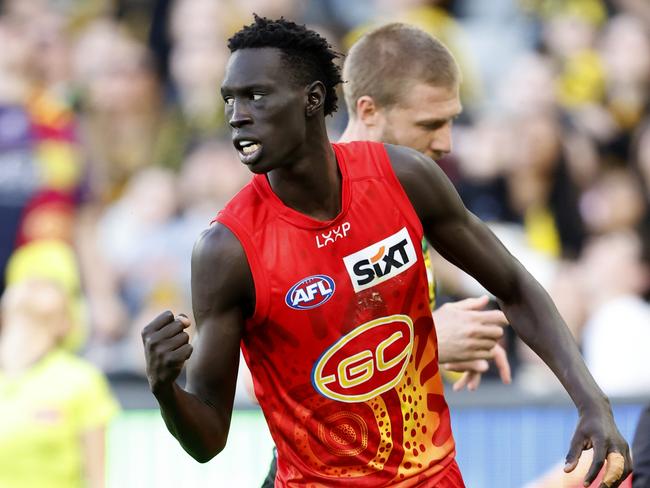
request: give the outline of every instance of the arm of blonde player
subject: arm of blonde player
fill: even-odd
[[[439,363],[468,363],[493,358],[493,348],[502,337],[508,322],[503,312],[499,310],[483,310],[489,301],[488,295],[475,298],[470,298],[445,304],[432,313],[438,338],[439,358]],[[470,367],[459,371],[472,370]]]
[[[105,426],[100,426],[95,428],[87,430],[81,434],[82,457],[84,476],[87,488],[104,488],[105,484],[105,457],[106,431]]]
[[[456,363],[450,363],[443,365],[445,369],[464,373],[462,377],[453,384],[453,391],[460,391],[466,387],[470,391],[475,391],[480,384],[483,373],[487,371],[489,367],[488,361],[483,359],[468,362]],[[492,357],[499,373],[501,379],[504,384],[510,384],[512,379],[511,376],[511,370],[506,351],[497,343],[491,351]]]
[[[494,359],[502,381],[506,384],[511,383],[511,374],[510,367],[505,350],[496,342],[503,337],[503,328],[508,325],[507,319],[501,310],[483,310],[490,300],[487,295],[476,298],[469,298],[456,302],[448,303],[433,312],[433,316],[439,343],[439,360],[446,370],[465,373],[454,385],[454,390],[457,391],[466,387],[471,391],[476,390],[480,383],[482,374],[488,370],[489,366],[487,359]]]

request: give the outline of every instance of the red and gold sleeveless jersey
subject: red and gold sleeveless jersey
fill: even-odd
[[[342,204],[340,214],[331,221],[318,221],[285,206],[273,192],[265,175],[257,175],[216,217],[236,235],[245,251],[255,283],[256,303],[254,314],[247,322],[241,347],[253,378],[255,392],[278,450],[277,487],[381,486],[458,488],[464,486],[454,458],[455,450],[437,359],[437,341],[428,301],[428,284],[420,246],[423,234],[421,224],[392,169],[383,145],[367,141],[333,145],[342,177]]]

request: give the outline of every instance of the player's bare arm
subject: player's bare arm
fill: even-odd
[[[184,331],[190,320],[181,315],[175,317],[170,311],[164,312],[146,326],[142,333],[147,365],[147,374],[151,390],[159,403],[162,416],[169,430],[188,453],[198,461],[206,462],[220,452],[225,446],[231,418],[239,360],[239,346],[245,318],[253,308],[254,297],[253,282],[243,250],[239,242],[227,228],[216,223],[201,235],[195,245],[192,257],[192,290],[193,310],[196,323],[196,335],[191,346],[188,342],[189,338]],[[186,389],[181,388],[175,381],[188,357]]]
[[[590,482],[596,477],[606,458],[609,460],[608,471],[618,468],[614,459],[607,457],[611,453],[620,453],[624,459],[623,474],[607,486],[615,487],[628,476],[631,468],[628,446],[615,426],[609,401],[596,384],[586,367],[574,340],[548,295],[541,286],[505,248],[485,225],[466,209],[450,181],[435,163],[418,152],[402,147],[386,145],[387,150],[395,171],[422,223],[426,238],[443,257],[477,279],[485,288],[496,296],[510,323],[517,333],[540,357],[552,370],[564,386],[579,410],[580,420],[567,457],[567,470],[574,468],[583,449],[594,447],[594,459],[585,481]]]

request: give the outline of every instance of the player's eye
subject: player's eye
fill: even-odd
[[[232,97],[224,97],[224,101],[227,106],[232,106],[234,103],[234,98]]]
[[[440,129],[444,124],[445,126],[445,122],[439,122],[438,120],[438,122],[422,124],[422,127],[426,130],[432,131]]]
[[[259,93],[255,93],[253,94],[252,94],[251,98],[253,101],[257,101],[261,99],[263,96],[264,95]]]

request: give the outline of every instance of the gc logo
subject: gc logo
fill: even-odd
[[[314,388],[327,398],[350,403],[366,401],[389,390],[399,383],[408,364],[413,344],[413,323],[408,315],[391,315],[362,324],[340,339],[324,352],[315,365],[312,372],[312,381]]]

